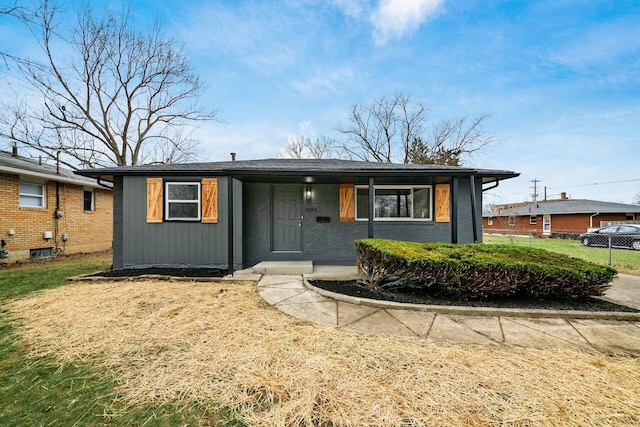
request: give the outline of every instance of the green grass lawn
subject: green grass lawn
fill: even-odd
[[[530,246],[564,254],[582,259],[602,265],[608,265],[609,261],[609,252],[608,248],[587,247],[582,246],[579,240],[575,240],[536,238],[505,236],[484,235],[483,238],[484,243],[491,244],[513,244],[523,246]],[[629,250],[625,249],[612,249],[612,266],[622,273],[640,275],[640,251]]]
[[[0,426],[202,426],[215,425],[232,426],[243,425],[236,421],[226,419],[224,410],[217,408],[215,403],[159,404],[143,406],[133,406],[119,394],[116,380],[109,373],[92,367],[89,361],[65,364],[54,358],[34,356],[18,333],[19,319],[13,317],[3,306],[10,300],[64,285],[66,278],[108,268],[111,255],[103,254],[83,257],[70,257],[0,269]],[[582,248],[577,241],[534,239],[531,245],[605,264],[608,259],[606,249]],[[625,272],[640,274],[640,252],[616,250],[614,254],[614,267]],[[509,243],[509,239],[485,236],[486,243]],[[515,239],[514,244],[529,245],[529,239]]]
[[[217,413],[194,403],[186,406],[166,405],[154,405],[142,407],[130,407],[119,395],[114,381],[110,376],[87,365],[79,363],[61,365],[59,361],[44,357],[32,357],[16,332],[15,326],[19,320],[12,317],[8,311],[0,309],[0,425],[5,427],[22,426],[158,426],[212,425],[221,420]],[[63,285],[66,278],[109,268],[110,255],[102,254],[78,258],[64,258],[0,269],[0,308],[9,300]]]

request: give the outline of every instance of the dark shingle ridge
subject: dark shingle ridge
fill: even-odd
[[[337,159],[292,159],[273,158],[266,159],[172,164],[160,164],[93,169],[81,171],[82,175],[104,175],[108,174],[119,175],[154,173],[200,172],[215,173],[281,172],[318,173],[323,172],[361,172],[368,171],[389,172],[430,171],[502,174],[517,176],[515,172],[502,170],[492,170],[440,165],[403,164],[371,162]]]
[[[485,212],[482,216],[511,215],[527,215],[550,214],[599,213],[640,213],[640,205],[636,205],[601,201],[586,199],[571,199],[567,200],[553,200],[533,202],[523,205],[507,209],[500,213],[492,212]]]

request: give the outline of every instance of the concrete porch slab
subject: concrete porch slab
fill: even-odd
[[[252,271],[257,274],[272,275],[298,275],[313,273],[313,265],[312,261],[263,261],[252,267]]]
[[[360,278],[358,271],[356,266],[341,266],[319,265],[315,265],[313,268],[313,272],[304,275],[304,280],[355,280]]]

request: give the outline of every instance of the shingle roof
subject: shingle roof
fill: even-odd
[[[640,213],[640,205],[634,205],[599,201],[584,199],[572,199],[568,200],[558,200],[542,202],[534,202],[508,209],[500,214],[506,214],[519,216],[549,214],[568,214],[585,213],[589,214],[600,213]],[[484,212],[483,217],[496,216],[496,212]]]
[[[105,187],[98,183],[95,179],[83,176],[76,175],[73,171],[63,168],[56,170],[55,166],[46,164],[39,161],[18,156],[15,156],[10,153],[0,151],[0,172],[38,178],[53,181],[70,183],[78,185],[100,188]]]
[[[168,175],[193,174],[248,175],[275,174],[294,175],[341,175],[345,174],[358,175],[372,174],[376,175],[411,174],[421,173],[431,175],[474,175],[504,179],[515,177],[520,174],[511,171],[482,169],[448,166],[409,164],[401,164],[355,161],[338,159],[284,159],[276,158],[272,159],[246,160],[200,163],[170,164],[159,164],[135,166],[126,166],[85,170],[78,172],[83,175],[96,177],[101,176],[136,175],[159,174]]]

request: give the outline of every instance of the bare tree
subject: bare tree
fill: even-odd
[[[288,139],[287,143],[281,150],[280,156],[284,158],[294,158],[298,159],[307,158],[319,159],[326,158],[330,158],[334,153],[336,141],[328,137],[322,136],[313,140],[309,137],[297,136]]]
[[[5,56],[18,72],[20,78],[36,91],[42,100],[35,108],[23,103],[2,106],[5,113],[0,119],[0,136],[37,150],[54,159],[58,152],[68,155],[62,163],[74,168],[78,163],[83,166],[132,165],[157,161],[177,162],[192,159],[197,143],[184,128],[199,121],[215,119],[216,112],[204,112],[194,103],[204,88],[183,51],[173,39],[165,37],[159,24],[155,24],[147,33],[139,33],[132,29],[129,11],[118,14],[107,12],[101,17],[95,16],[88,7],[77,11],[77,22],[61,25],[59,6],[51,0],[46,0],[29,17],[16,15],[35,35],[45,59],[42,63],[29,59]]]
[[[635,194],[634,198],[633,203],[636,204],[640,205],[640,192],[639,192]]]
[[[418,137],[413,140],[409,150],[409,159],[411,163],[460,166],[462,156],[475,153],[496,140],[494,136],[485,133],[481,127],[482,122],[487,118],[488,114],[483,114],[469,121],[468,117],[462,117],[452,120],[444,120],[434,126],[428,137]]]
[[[392,98],[383,97],[366,106],[354,105],[350,113],[348,125],[339,127],[338,131],[347,136],[347,140],[339,146],[347,157],[368,161],[433,164],[446,165],[460,165],[463,156],[477,152],[495,140],[493,136],[486,134],[482,129],[481,124],[489,115],[483,114],[472,120],[462,117],[451,120],[444,120],[432,127],[429,133],[425,133],[429,112],[423,102],[402,94],[398,94]]]
[[[0,5],[0,15],[15,15],[19,13],[20,9],[20,7],[16,4],[12,5],[14,6],[4,5]]]
[[[348,125],[340,126],[338,131],[347,136],[347,141],[339,146],[349,157],[367,161],[386,162],[399,161],[403,163],[409,163],[409,149],[412,142],[421,135],[424,123],[428,115],[428,111],[421,101],[400,94],[391,98],[383,97],[366,106],[357,104],[352,107]]]

